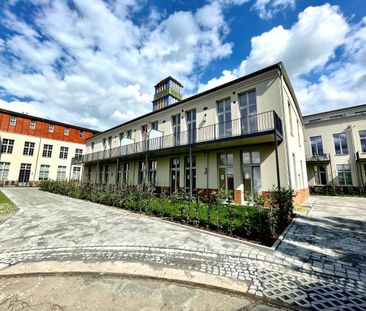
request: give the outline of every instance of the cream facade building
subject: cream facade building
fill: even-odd
[[[237,203],[245,204],[252,201],[260,194],[265,194],[274,187],[281,186],[295,188],[297,201],[302,202],[308,195],[308,190],[304,144],[304,125],[299,105],[283,64],[279,63],[251,74],[185,99],[181,99],[181,84],[170,76],[156,85],[152,112],[105,131],[88,139],[85,155],[73,159],[73,165],[84,165],[83,182],[135,185],[147,181],[153,185],[158,192],[172,193],[179,189],[184,189],[191,194],[209,195],[210,192],[220,189],[231,191]]]
[[[361,105],[348,108],[335,110],[306,116],[304,117],[305,127],[305,146],[307,162],[307,169],[309,180],[309,186],[313,187],[330,185],[339,188],[337,192],[357,192],[359,187],[364,187],[366,184],[366,105]]]

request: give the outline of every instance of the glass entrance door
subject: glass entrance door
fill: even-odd
[[[256,93],[255,91],[251,91],[240,95],[239,98],[240,107],[241,121],[241,128],[242,134],[247,134],[258,131],[257,116]]]
[[[170,180],[171,186],[171,193],[174,193],[178,191],[180,186],[180,158],[176,157],[178,158],[172,158],[171,161],[170,165],[171,167],[171,176]]]
[[[19,179],[18,177],[19,182],[23,183],[27,183],[29,181],[31,169],[31,164],[26,164],[22,163],[21,166],[19,174]]]
[[[260,152],[242,152],[242,163],[243,175],[244,197],[244,201],[253,202],[259,194],[261,183],[260,159]]]

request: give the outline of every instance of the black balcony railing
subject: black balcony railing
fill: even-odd
[[[274,111],[270,111],[243,118],[236,119],[225,122],[218,123],[188,131],[178,132],[160,137],[141,141],[122,146],[80,156],[72,159],[72,164],[79,164],[85,162],[90,162],[136,154],[148,151],[153,151],[172,148],[180,146],[187,146],[207,142],[236,137],[243,137],[263,133],[272,132],[282,137],[282,121]]]
[[[325,153],[324,154],[320,154],[314,155],[307,157],[306,156],[306,161],[309,162],[328,162],[330,161],[329,154]]]

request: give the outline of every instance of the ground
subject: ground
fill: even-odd
[[[73,199],[28,188],[4,188],[4,192],[13,200],[20,210],[0,225],[0,266],[11,266],[0,271],[4,275],[21,264],[50,261],[77,261],[97,264],[103,262],[149,264],[183,271],[188,275],[193,272],[237,280],[250,294],[273,299],[296,306],[321,310],[366,310],[366,270],[365,251],[366,239],[364,230],[366,219],[366,199],[356,198],[344,198],[314,197],[308,202],[311,207],[309,214],[298,216],[288,230],[276,249],[261,246],[209,233],[158,219],[92,203]]]

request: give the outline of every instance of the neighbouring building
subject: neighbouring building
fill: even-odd
[[[156,84],[152,112],[105,131],[88,139],[85,156],[73,158],[73,165],[84,165],[83,178],[85,182],[135,185],[140,183],[149,182],[155,187],[156,191],[172,193],[179,189],[184,189],[191,194],[209,195],[212,191],[220,189],[231,191],[235,202],[243,204],[251,202],[259,195],[264,195],[275,186],[292,187],[296,192],[296,202],[302,202],[308,195],[308,188],[304,147],[303,120],[296,97],[283,64],[279,63],[183,100],[181,90],[183,86],[171,76]]]
[[[337,193],[357,193],[361,187],[366,185],[366,105],[357,106],[304,116],[305,128],[305,146],[307,167],[307,171],[309,179],[309,184],[315,192],[322,192],[322,188],[327,185],[335,187]]]
[[[85,153],[85,148],[86,140],[99,132],[85,128],[32,116],[26,114],[9,111],[4,109],[0,109],[0,185],[14,185],[36,183],[41,180],[54,179],[62,180],[71,179],[80,179],[82,172],[82,165],[71,165],[71,160],[74,156],[79,157]]]

